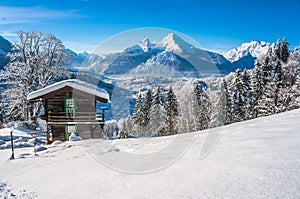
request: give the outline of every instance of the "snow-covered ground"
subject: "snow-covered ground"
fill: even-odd
[[[16,160],[9,160],[10,150],[0,150],[0,198],[139,198],[300,198],[300,109],[272,116],[239,123],[195,133],[164,137],[116,140],[88,140],[76,142],[57,142],[34,154],[33,147],[21,148],[15,150]],[[216,146],[211,149],[209,154],[203,153],[203,146]],[[149,163],[161,167],[152,167]],[[160,164],[165,162],[165,166]],[[214,139],[206,139],[210,137]]]

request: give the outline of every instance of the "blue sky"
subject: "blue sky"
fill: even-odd
[[[277,38],[281,38],[286,37],[292,48],[300,44],[300,0],[250,0],[246,1],[238,0],[183,0],[185,1],[169,0],[152,1],[144,0],[126,0],[122,1],[118,0],[71,0],[67,1],[59,0],[9,0],[0,1],[0,34],[11,41],[16,40],[15,34],[19,31],[39,31],[56,35],[66,46],[78,52],[83,51],[91,51],[100,43],[112,36],[121,32],[135,28],[150,27],[161,27],[171,29],[183,33],[196,41],[204,48],[216,51],[226,51],[239,45],[244,42],[254,40],[263,40],[269,42],[276,42]]]

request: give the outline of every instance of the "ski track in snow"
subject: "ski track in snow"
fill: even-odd
[[[129,198],[264,198],[300,198],[300,122],[300,109],[285,113],[238,123],[204,131],[193,133],[162,137],[115,140],[88,140],[77,142],[59,142],[46,146],[46,150],[39,151],[35,156],[31,147],[16,149],[16,160],[7,160],[10,156],[10,149],[0,150],[0,198]],[[114,166],[127,166],[131,164],[139,169],[147,164],[149,160],[145,159],[143,155],[154,154],[167,148],[172,143],[179,146],[187,146],[178,159],[165,167],[152,172],[136,174],[117,171],[106,166],[97,160],[113,161],[115,157],[120,163]],[[201,150],[205,143],[208,135],[221,135],[215,139],[216,144],[204,157]],[[163,155],[155,158],[158,163],[162,163],[167,158],[174,159],[177,154],[168,148]],[[122,154],[129,153],[141,156],[140,162],[127,163]]]

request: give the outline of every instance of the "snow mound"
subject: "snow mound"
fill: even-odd
[[[51,145],[53,146],[60,145],[64,144],[64,142],[59,140],[54,141]]]
[[[47,150],[47,148],[43,146],[36,146],[35,148],[35,152],[39,152],[42,151]]]
[[[82,138],[80,136],[72,135],[69,137],[69,141],[82,141]]]

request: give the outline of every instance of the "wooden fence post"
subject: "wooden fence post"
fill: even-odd
[[[13,130],[10,131],[11,141],[11,145],[12,153],[10,159],[14,159],[15,158],[14,155],[14,150],[13,137]]]

